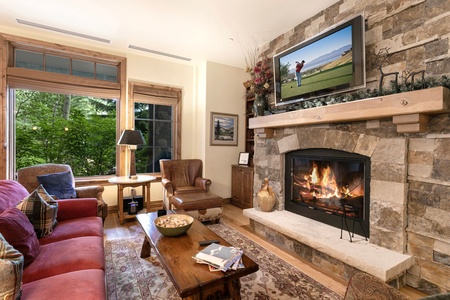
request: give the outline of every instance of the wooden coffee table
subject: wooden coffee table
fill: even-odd
[[[257,264],[244,254],[242,257],[245,268],[236,270],[211,272],[207,265],[197,263],[192,257],[205,246],[199,246],[198,241],[215,239],[220,241],[220,244],[230,246],[227,242],[196,219],[186,234],[176,237],[169,237],[161,235],[155,226],[154,221],[157,217],[157,212],[151,213],[137,215],[138,221],[145,232],[146,236],[142,248],[141,257],[145,258],[149,256],[152,248],[162,264],[181,298],[190,300],[217,299],[241,299],[240,292],[240,277],[256,272],[259,268]],[[174,212],[168,211],[169,214]]]

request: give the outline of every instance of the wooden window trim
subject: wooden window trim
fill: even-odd
[[[11,179],[11,171],[8,165],[7,159],[8,155],[8,138],[7,134],[10,124],[8,124],[8,90],[10,82],[17,87],[25,88],[23,84],[29,84],[31,85],[41,83],[43,87],[51,91],[63,90],[67,93],[80,94],[82,90],[92,92],[91,96],[96,96],[101,94],[105,97],[110,94],[112,99],[119,101],[117,116],[116,140],[118,140],[120,134],[126,127],[126,110],[127,106],[126,99],[126,58],[124,57],[69,46],[16,36],[8,34],[0,33],[0,105],[1,109],[0,126],[0,140],[2,147],[0,147],[0,156],[4,158],[0,162],[0,179]],[[14,68],[14,50],[16,48],[77,59],[112,65],[118,67],[118,82],[112,82],[75,76],[74,75],[60,74],[41,71]],[[125,151],[117,146],[116,157],[117,175],[125,175]]]
[[[144,103],[147,102],[173,105],[175,107],[174,118],[174,123],[175,123],[173,135],[173,159],[181,159],[181,109],[182,89],[139,82],[129,81],[128,85],[128,89],[129,107],[128,105],[129,117],[128,128],[134,128],[134,123],[135,119],[134,112],[134,102],[140,102]]]

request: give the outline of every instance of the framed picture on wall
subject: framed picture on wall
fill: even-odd
[[[210,145],[231,146],[238,146],[238,115],[230,114],[223,113],[211,112],[211,117],[210,140]]]
[[[247,152],[240,152],[239,157],[239,159],[238,164],[241,165],[248,165],[249,159],[250,154]]]

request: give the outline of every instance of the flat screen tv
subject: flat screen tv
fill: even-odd
[[[365,86],[365,40],[364,19],[361,14],[351,19],[328,29],[312,38],[302,42],[274,56],[274,70],[275,104],[280,105],[292,103],[362,88]]]

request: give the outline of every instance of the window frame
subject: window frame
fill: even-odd
[[[172,159],[181,159],[181,109],[182,89],[178,88],[164,86],[132,81],[129,81],[128,85],[129,105],[128,110],[130,113],[129,123],[129,128],[134,128],[135,120],[134,111],[135,103],[158,104],[169,105],[173,107],[173,114],[172,143],[172,152],[173,154]],[[152,173],[157,175],[160,173]]]
[[[2,110],[2,120],[0,124],[0,139],[3,145],[0,152],[6,159],[0,160],[0,179],[15,179],[15,170],[14,161],[11,157],[11,146],[10,135],[15,126],[11,123],[10,90],[14,88],[31,89],[47,92],[81,95],[86,95],[105,98],[116,99],[117,103],[116,142],[122,132],[126,127],[126,57],[112,55],[68,46],[0,33],[0,84],[1,88],[0,99]],[[14,67],[14,49],[20,49],[61,56],[104,64],[115,65],[118,69],[117,82],[94,79],[72,75]],[[125,175],[125,153],[117,145],[116,150],[116,164],[117,170],[116,174],[120,176]],[[93,176],[91,177],[77,177],[77,181],[86,183],[102,181],[107,182],[108,176]]]

